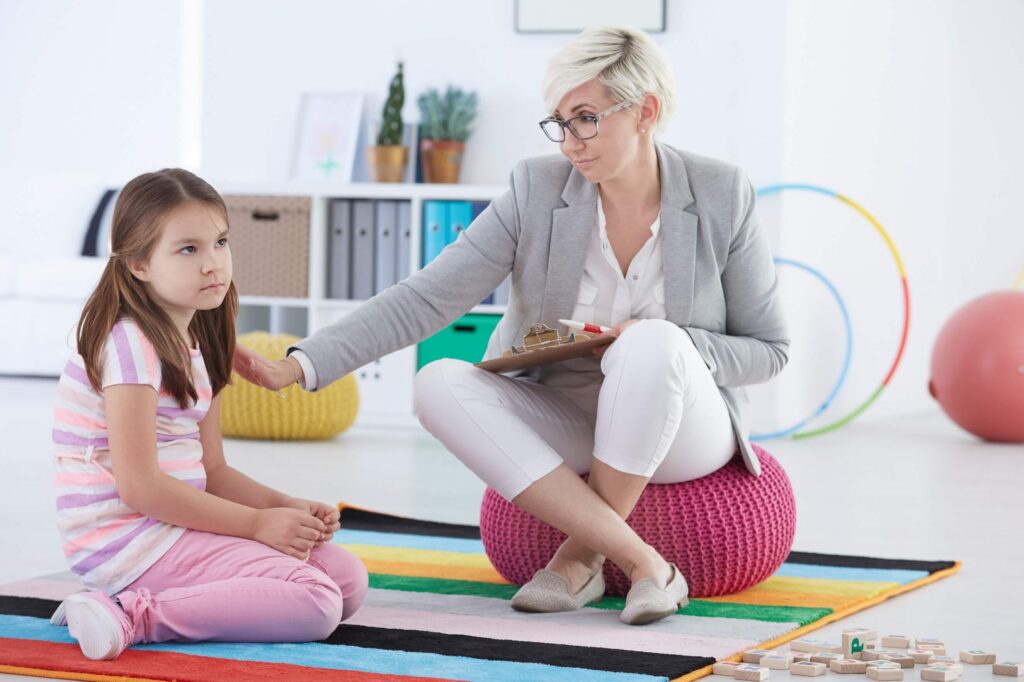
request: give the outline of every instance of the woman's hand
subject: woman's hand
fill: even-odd
[[[601,337],[610,336],[616,338],[622,334],[626,329],[640,321],[635,319],[630,319],[619,324],[611,328],[610,330],[599,335]],[[593,354],[599,357],[602,357],[611,344],[606,344],[593,349]]]
[[[309,513],[295,508],[280,507],[257,510],[253,539],[297,559],[306,560],[326,527],[320,519]]]
[[[272,390],[279,390],[292,384],[299,380],[302,372],[297,360],[289,357],[275,361],[269,360],[240,344],[236,344],[233,359],[233,369],[245,380],[258,386]]]
[[[299,498],[291,498],[284,504],[288,507],[305,511],[317,518],[324,524],[324,529],[316,543],[317,544],[331,540],[335,532],[340,529],[340,513],[337,507],[323,503]]]

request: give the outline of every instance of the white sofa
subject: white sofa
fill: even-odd
[[[84,303],[93,290],[107,261],[105,257],[74,257],[37,260],[21,260],[5,255],[0,257],[0,375],[58,376],[75,348],[75,329]]]

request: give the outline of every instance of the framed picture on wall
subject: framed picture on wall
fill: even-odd
[[[292,180],[350,182],[359,143],[364,95],[360,93],[342,92],[338,93],[304,93],[301,100],[290,176]]]
[[[620,0],[559,0],[555,2],[548,0],[515,0],[515,30],[520,33],[577,33],[589,27],[628,25],[650,32],[662,32],[666,30],[666,13],[665,0],[631,0],[627,3]]]

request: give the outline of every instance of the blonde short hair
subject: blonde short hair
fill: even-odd
[[[640,102],[646,93],[652,93],[659,99],[660,107],[655,129],[661,130],[675,108],[675,86],[671,65],[660,47],[643,31],[630,27],[605,27],[588,29],[554,55],[549,63],[544,83],[544,101],[549,112],[553,114],[560,100],[571,90],[595,78],[606,87],[612,98],[618,101]]]

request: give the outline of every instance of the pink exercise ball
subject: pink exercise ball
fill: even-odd
[[[961,427],[985,440],[1004,442],[1024,442],[1024,291],[1003,291],[985,295],[970,302],[955,313],[940,331],[932,353],[929,389],[949,417]]]

